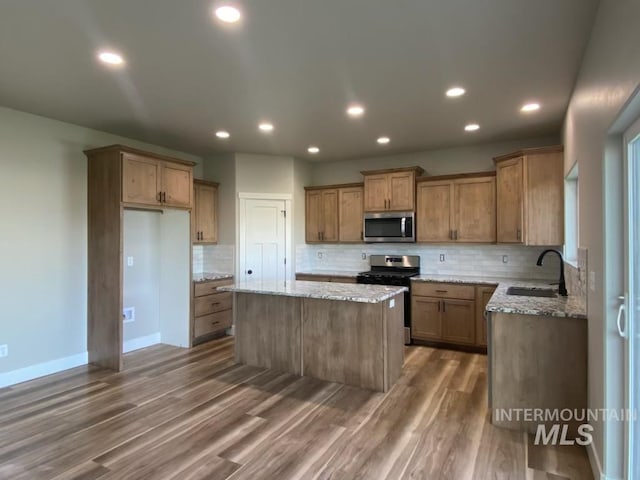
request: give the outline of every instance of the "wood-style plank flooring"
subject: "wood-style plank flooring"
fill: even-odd
[[[525,435],[493,427],[488,423],[486,356],[421,347],[407,347],[403,375],[387,394],[234,364],[232,338],[228,337],[188,350],[159,345],[125,355],[125,371],[117,373],[87,366],[0,390],[0,479],[184,479],[433,479],[437,480],[496,479],[592,479],[587,458],[581,447],[533,447]]]

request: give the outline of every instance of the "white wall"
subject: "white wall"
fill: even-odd
[[[0,190],[0,344],[9,344],[9,356],[0,360],[0,374],[46,362],[84,354],[86,350],[87,254],[87,161],[82,150],[118,143],[199,162],[197,157],[113,135],[0,107],[0,169],[3,186]]]
[[[640,30],[637,25],[640,14],[640,3],[636,0],[602,0],[567,113],[564,126],[565,162],[567,172],[576,160],[579,165],[580,198],[579,202],[580,222],[579,229],[581,246],[588,248],[588,268],[595,274],[595,284],[590,282],[588,297],[589,335],[589,406],[593,408],[620,407],[621,388],[620,379],[620,357],[623,347],[615,332],[614,298],[620,291],[606,290],[605,286],[620,285],[620,270],[613,268],[605,277],[605,235],[611,220],[605,212],[605,183],[607,196],[606,202],[612,202],[618,206],[609,210],[613,216],[620,212],[621,190],[611,175],[610,168],[620,168],[620,148],[614,145],[607,148],[609,130],[638,86],[640,78]],[[595,423],[594,446],[607,478],[621,478],[623,449],[621,445],[623,432],[620,425]],[[620,252],[622,245],[620,231],[609,231],[606,248],[613,252]]]
[[[135,307],[135,321],[123,325],[123,339],[125,343],[132,340],[158,333],[160,329],[159,321],[160,269],[160,227],[161,213],[127,210],[123,214],[124,227],[123,280],[123,307]],[[133,257],[133,266],[127,266],[127,257]]]
[[[312,164],[312,175],[313,185],[337,184],[363,181],[360,171],[379,169],[415,166],[420,166],[425,170],[425,174],[430,176],[495,170],[493,157],[525,148],[560,144],[560,139],[556,137],[545,137],[504,142],[481,144],[470,146],[426,151],[394,155],[386,155],[375,157],[350,160],[325,162],[319,161]]]

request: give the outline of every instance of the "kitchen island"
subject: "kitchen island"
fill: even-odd
[[[375,391],[387,392],[400,375],[404,359],[404,287],[300,281],[274,283],[240,283],[219,288],[234,293],[235,329],[235,359],[239,363],[337,382]]]

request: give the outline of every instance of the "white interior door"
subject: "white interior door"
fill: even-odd
[[[626,225],[625,292],[618,317],[618,327],[620,335],[626,338],[626,350],[625,354],[626,366],[625,372],[626,400],[628,411],[633,412],[640,412],[640,258],[640,119],[626,133],[624,137],[625,143]],[[626,479],[640,479],[640,420],[627,422]]]
[[[273,281],[284,282],[287,277],[286,255],[288,246],[286,214],[288,201],[276,199],[243,199],[241,209],[240,256],[240,273],[242,281],[261,282],[268,282]]]

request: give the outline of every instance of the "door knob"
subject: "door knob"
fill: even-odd
[[[251,269],[249,270],[247,270],[247,274],[250,275],[253,273]]]

